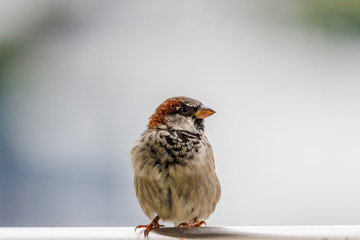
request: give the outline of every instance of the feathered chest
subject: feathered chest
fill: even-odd
[[[167,169],[171,166],[176,165],[184,166],[190,163],[195,163],[201,161],[205,161],[207,157],[211,166],[213,161],[211,147],[204,134],[195,134],[187,131],[179,130],[149,130],[145,131],[132,150],[131,155],[133,155],[133,165],[153,166],[158,168],[160,171]]]

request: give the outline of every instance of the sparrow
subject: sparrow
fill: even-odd
[[[139,228],[145,228],[144,234],[146,238],[150,231],[163,226],[159,224],[159,220],[171,222],[176,226],[188,229],[194,227],[199,227],[207,223],[203,222],[213,213],[221,195],[221,187],[215,171],[215,165],[212,147],[204,133],[204,119],[212,115],[215,111],[203,105],[200,101],[187,97],[172,97],[161,103],[150,117],[147,128],[133,146],[130,152],[130,156],[134,172],[134,182],[136,194],[141,207],[148,218],[152,219],[150,224],[136,226],[135,231]]]

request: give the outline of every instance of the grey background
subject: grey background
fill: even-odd
[[[137,201],[133,187],[133,173],[128,155],[132,144],[145,128],[148,118],[159,104],[168,97],[183,95],[196,98],[217,111],[206,123],[206,133],[214,148],[217,171],[222,187],[222,197],[215,212],[207,221],[208,225],[298,225],[321,224],[360,224],[360,218],[360,163],[360,93],[359,73],[360,51],[358,3],[353,1],[86,1],[2,0],[0,7],[0,226],[131,226],[148,222]]]

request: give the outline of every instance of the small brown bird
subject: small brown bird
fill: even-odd
[[[207,138],[204,134],[204,119],[215,113],[212,109],[205,107],[200,101],[186,97],[175,97],[168,99],[161,104],[150,118],[147,128],[131,149],[130,155],[135,175],[134,183],[137,197],[144,212],[153,221],[147,225],[140,225],[135,228],[145,228],[144,234],[146,238],[151,230],[163,226],[158,223],[159,220],[174,222],[175,226],[187,228],[200,227],[213,211],[220,198],[221,192],[220,184],[215,171],[215,165],[212,148]]]

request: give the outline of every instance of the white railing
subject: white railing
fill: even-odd
[[[184,238],[188,237],[205,239],[209,238],[214,239],[279,239],[317,239],[321,240],[328,239],[341,239],[345,240],[356,239],[360,239],[360,226],[273,226],[260,227],[207,227],[195,228],[184,231],[183,229],[171,228],[163,228],[149,234],[149,239],[165,239]],[[42,240],[47,239],[54,240],[73,239],[71,240],[88,239],[94,240],[130,239],[144,239],[142,231],[134,232],[134,227],[65,227],[23,228],[0,228],[0,239],[13,240],[11,239],[24,240]]]

